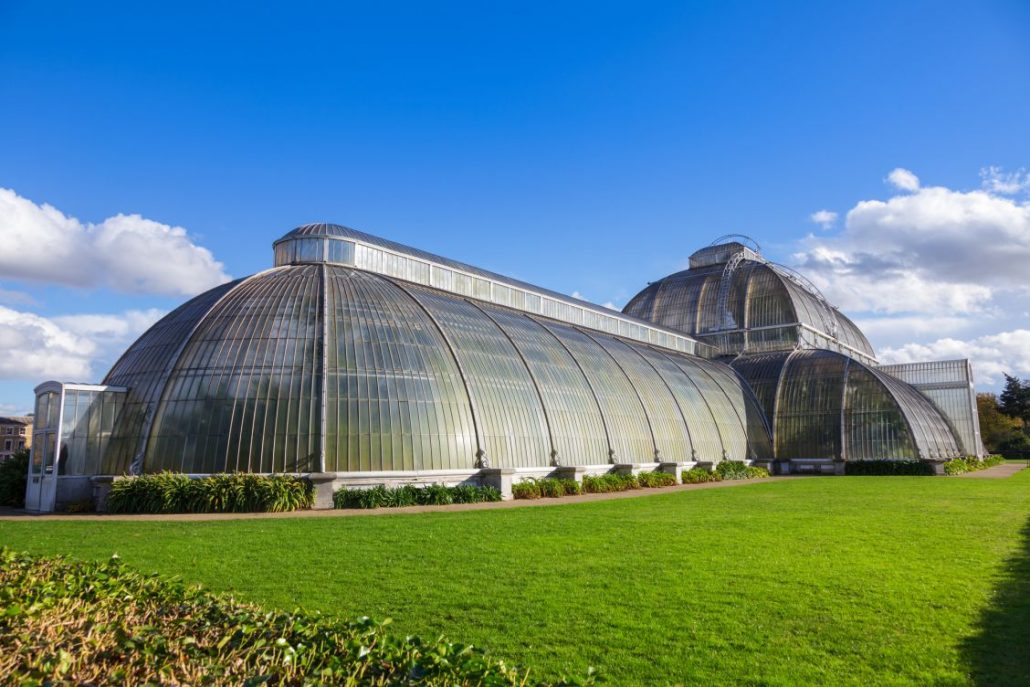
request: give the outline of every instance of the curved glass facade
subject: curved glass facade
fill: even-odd
[[[875,368],[832,351],[797,350],[788,352],[739,357],[731,363],[755,391],[771,423],[776,457],[783,460],[798,459],[860,460],[905,459],[943,460],[965,455],[942,412],[928,399],[906,384]]]
[[[103,460],[102,473],[173,471],[198,474],[232,471],[271,473],[320,472],[352,473],[415,472],[502,467],[528,468],[638,462],[772,458],[770,438],[758,404],[744,382],[724,365],[582,325],[580,315],[564,313],[571,321],[536,315],[475,297],[476,285],[470,282],[467,296],[453,293],[455,282],[442,289],[341,264],[327,256],[329,243],[306,234],[276,244],[278,267],[202,294],[157,323],[130,348],[104,381],[130,388],[121,417]]]

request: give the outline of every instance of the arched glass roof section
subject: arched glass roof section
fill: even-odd
[[[320,223],[300,226],[273,243],[276,266],[328,263],[350,266],[463,296],[597,330],[622,337],[697,355],[713,355],[715,350],[683,333],[575,298],[337,224]]]
[[[626,314],[686,333],[717,348],[720,354],[756,353],[804,347],[834,350],[869,363],[875,363],[874,351],[868,340],[855,324],[825,300],[814,286],[793,271],[767,261],[752,249],[737,242],[706,247],[691,257],[690,268],[652,283],[631,299],[624,309]]]
[[[737,357],[730,365],[748,381],[771,422],[775,456],[781,460],[814,458],[853,461],[889,459],[918,459],[939,461],[962,456],[964,452],[945,416],[932,402],[909,385],[876,368],[838,353],[822,350],[796,350]]]

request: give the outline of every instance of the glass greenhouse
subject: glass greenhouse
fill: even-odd
[[[295,229],[274,244],[274,268],[203,292],[165,317],[130,346],[99,386],[46,382],[36,390],[45,417],[30,467],[29,504],[43,511],[83,496],[99,478],[168,470],[198,475],[233,471],[329,475],[337,484],[473,481],[499,471],[519,477],[604,471],[615,465],[670,469],[729,460],[788,465],[791,460],[841,461],[880,458],[945,460],[980,444],[955,386],[917,388],[905,382],[906,369],[878,368],[867,338],[801,278],[762,259],[757,251],[735,242],[709,247],[691,257],[691,269],[647,286],[621,313],[340,226],[316,223]]]

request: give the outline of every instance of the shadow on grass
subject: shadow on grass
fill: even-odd
[[[997,687],[1011,685],[1030,686],[1030,520],[1022,530],[1019,550],[1006,562],[1002,580],[990,607],[984,611],[978,625],[979,632],[962,644],[962,653],[975,685]]]

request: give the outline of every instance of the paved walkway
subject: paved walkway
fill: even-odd
[[[1027,463],[1022,461],[1020,462],[1014,462],[1006,463],[982,470],[974,472],[963,473],[958,477],[971,478],[985,478],[992,479],[1009,477],[1027,467]]]
[[[455,504],[444,506],[416,506],[395,508],[304,510],[281,513],[219,513],[114,515],[98,514],[52,514],[38,515],[12,509],[0,509],[0,521],[135,521],[204,521],[279,518],[334,517],[355,517],[440,512],[450,512],[554,506],[642,497],[648,495],[731,487],[799,479],[810,479],[810,477],[778,476],[763,479],[727,481],[640,489],[622,492],[590,494],[533,500],[518,500],[473,504]]]

